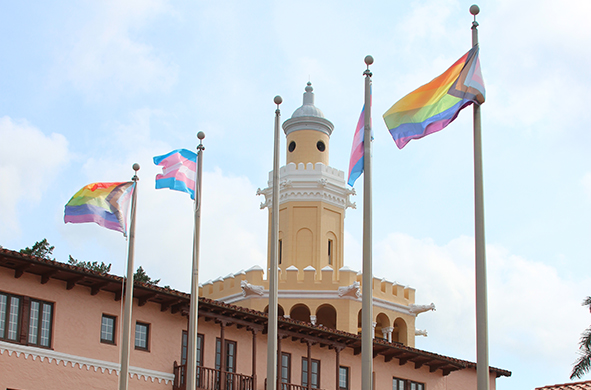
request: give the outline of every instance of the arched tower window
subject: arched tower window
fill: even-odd
[[[278,305],[278,317],[283,317],[284,315],[284,310],[282,306],[280,305]],[[264,313],[269,313],[269,309],[268,305],[267,305],[264,310]]]
[[[381,313],[377,315],[376,322],[375,337],[378,338],[382,338],[387,339],[387,335],[383,334],[385,329],[390,327],[390,321],[386,314],[382,313]]]
[[[290,312],[290,318],[293,319],[302,321],[307,322],[311,322],[310,315],[310,310],[307,305],[302,304],[298,304],[294,306],[293,306]]]
[[[337,314],[336,310],[333,306],[328,304],[324,304],[319,307],[316,312],[317,324],[325,326],[332,329],[337,329]]]
[[[401,318],[397,318],[394,322],[394,329],[392,335],[392,341],[395,342],[399,342],[405,345],[408,345],[408,331],[406,322]]]

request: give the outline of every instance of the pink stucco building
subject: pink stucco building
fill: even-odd
[[[116,389],[118,385],[122,294],[123,279],[117,276],[98,273],[58,262],[30,256],[0,248],[0,389],[30,390],[35,389]],[[199,301],[199,355],[198,383],[202,389],[238,390],[261,390],[265,388],[267,314],[204,298]],[[133,315],[132,321],[135,331],[135,345],[130,358],[130,389],[184,389],[184,363],[189,295],[173,290],[137,283],[134,290]],[[279,322],[279,364],[283,390],[299,390],[306,388],[344,390],[361,388],[360,335],[282,317]],[[375,390],[451,390],[476,389],[476,364],[376,338],[374,342]],[[490,389],[494,390],[496,377],[512,375],[508,370],[490,368]]]

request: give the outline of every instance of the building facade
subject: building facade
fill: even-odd
[[[35,257],[0,248],[0,389],[26,390],[41,389],[114,389],[118,386],[123,278],[95,272],[54,261]],[[267,339],[266,335],[267,317],[265,313],[201,297],[199,304],[198,383],[200,389],[215,390],[265,390]],[[134,340],[130,358],[130,389],[185,389],[186,332],[188,324],[189,294],[136,282],[134,290],[133,316]],[[345,390],[361,388],[361,340],[359,335],[289,318],[279,318],[278,367],[283,390],[324,389]],[[449,390],[476,389],[476,364],[378,339],[374,340],[374,386],[376,390]],[[494,390],[496,377],[511,375],[507,370],[490,368],[490,389]]]

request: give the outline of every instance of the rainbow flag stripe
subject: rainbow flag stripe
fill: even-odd
[[[461,110],[473,103],[482,104],[485,100],[485,90],[480,68],[479,57],[479,47],[475,46],[445,72],[433,80],[405,96],[392,106],[383,116],[389,131],[400,150],[411,140],[420,138],[443,129],[456,118]]]
[[[65,206],[64,223],[79,223],[94,222],[103,227],[113,230],[121,232],[126,236],[127,228],[127,216],[131,197],[134,187],[134,182],[118,182],[114,183],[93,183],[85,186],[75,194]]]

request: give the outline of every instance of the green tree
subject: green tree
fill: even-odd
[[[591,370],[591,326],[582,333],[581,338],[579,342],[579,357],[573,366],[573,370],[571,374],[570,379],[580,378]],[[587,296],[581,305],[588,306],[591,313],[591,296]]]
[[[70,255],[69,256],[68,264],[79,267],[94,271],[101,273],[106,273],[110,272],[111,268],[111,264],[106,265],[103,261],[100,264],[96,261],[92,262],[88,261],[79,261]]]
[[[48,242],[46,238],[35,243],[31,248],[27,247],[20,250],[20,253],[26,254],[39,257],[50,260],[55,260],[50,257],[54,249],[54,246],[51,246]]]
[[[157,285],[160,281],[160,279],[154,280],[151,279],[147,274],[142,267],[143,266],[139,266],[139,267],[134,275],[134,281],[137,281],[145,283],[152,285]]]

